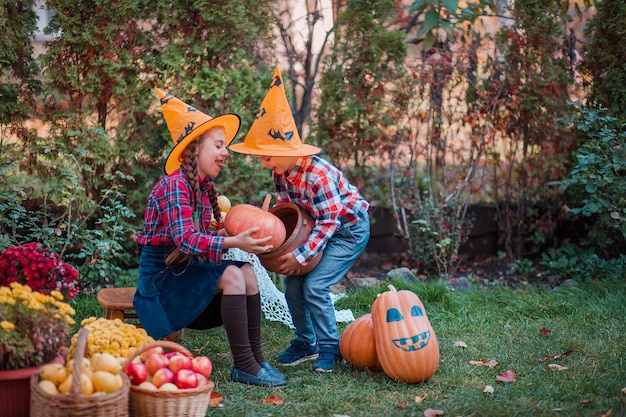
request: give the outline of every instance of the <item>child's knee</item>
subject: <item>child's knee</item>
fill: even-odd
[[[241,294],[245,293],[246,287],[246,281],[244,277],[243,272],[238,268],[234,266],[228,266],[224,271],[222,275],[218,281],[218,288],[221,288],[225,294]]]

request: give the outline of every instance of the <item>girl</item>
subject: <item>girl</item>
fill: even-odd
[[[250,236],[259,229],[252,228],[235,236],[227,236],[222,228],[216,190],[212,181],[221,171],[228,154],[227,147],[239,130],[240,120],[237,115],[227,114],[212,118],[157,88],[164,116],[175,144],[165,163],[165,176],[152,188],[144,215],[144,227],[138,238],[141,249],[138,285],[134,300],[134,307],[144,328],[156,340],[183,328],[206,329],[224,325],[230,344],[234,365],[231,375],[233,381],[262,386],[281,386],[286,384],[285,376],[265,360],[261,347],[261,301],[256,277],[250,264],[238,261],[222,261],[223,252],[230,248],[239,248],[247,252],[258,254],[271,250],[273,246],[265,244],[271,237],[255,239]],[[212,213],[217,223],[217,231],[211,228]]]

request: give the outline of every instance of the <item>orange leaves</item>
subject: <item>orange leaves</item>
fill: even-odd
[[[429,409],[423,410],[424,416],[430,416],[443,415],[444,411],[440,410]],[[428,393],[424,393],[421,395],[415,395],[414,400],[414,404],[420,404],[425,401],[428,396]],[[402,400],[398,400],[397,407],[401,409],[407,409],[411,407],[411,401]],[[435,414],[439,412],[441,414]]]
[[[479,361],[471,360],[468,362],[472,365],[475,365],[486,366],[490,368],[492,368],[496,367],[499,363],[497,360],[493,359],[492,359],[488,361]]]
[[[264,404],[277,405],[283,404],[284,402],[283,398],[278,395],[274,394],[267,397],[262,400]]]
[[[219,392],[213,391],[211,394],[209,401],[209,407],[224,407],[223,403],[224,399],[223,397]],[[261,400],[263,404],[274,405],[280,405],[284,403],[283,397],[273,394]]]
[[[212,407],[223,407],[223,396],[219,393],[215,391],[212,391],[210,397],[209,402],[209,406]]]

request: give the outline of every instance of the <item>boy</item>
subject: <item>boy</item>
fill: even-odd
[[[322,149],[301,142],[285,93],[282,78],[277,67],[269,91],[263,101],[259,112],[243,142],[229,146],[231,151],[257,156],[263,167],[272,170],[275,187],[277,204],[292,202],[315,219],[315,224],[306,242],[292,252],[279,257],[281,264],[277,272],[285,275],[285,295],[295,328],[296,336],[287,349],[275,358],[281,365],[290,366],[309,360],[318,359],[313,369],[317,372],[332,372],[336,364],[342,360],[339,348],[339,338],[333,305],[330,295],[330,286],[338,282],[348,271],[364,250],[370,236],[370,226],[368,212],[369,204],[349,182],[341,171],[330,163],[317,155]],[[321,252],[322,258],[316,267],[305,275],[300,275],[300,269]]]

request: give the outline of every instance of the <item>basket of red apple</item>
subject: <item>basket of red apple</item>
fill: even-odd
[[[129,401],[129,411],[131,417],[173,417],[204,417],[208,408],[211,393],[215,383],[209,380],[212,372],[212,361],[206,356],[193,356],[186,348],[175,342],[160,340],[142,346],[134,351],[125,361],[124,370],[131,382]]]

